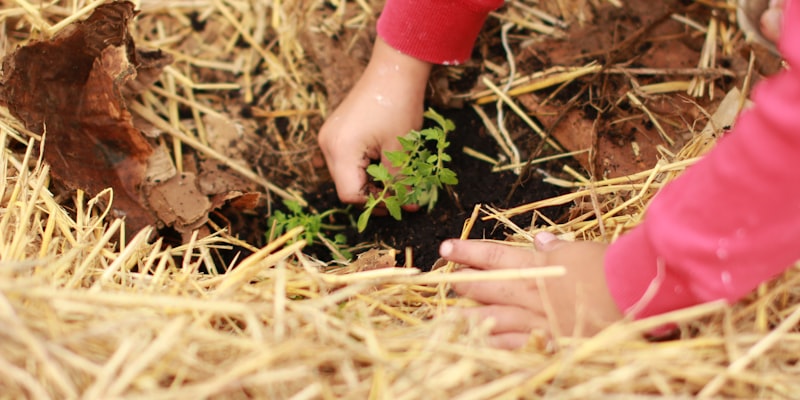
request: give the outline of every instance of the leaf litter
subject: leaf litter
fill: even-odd
[[[31,131],[44,136],[44,160],[50,165],[53,175],[71,189],[80,189],[93,197],[109,187],[113,189],[112,216],[126,219],[128,231],[135,233],[147,226],[166,225],[189,237],[192,231],[203,227],[208,220],[208,213],[215,207],[208,196],[229,196],[232,189],[227,187],[215,188],[216,182],[227,182],[228,176],[217,176],[200,183],[195,173],[188,172],[178,173],[170,157],[138,128],[127,104],[127,99],[145,90],[158,79],[164,68],[172,62],[172,57],[158,50],[148,51],[137,49],[127,29],[136,13],[132,2],[115,2],[98,6],[86,19],[67,26],[50,39],[28,43],[5,57],[0,102]]]
[[[223,230],[192,236],[174,247],[148,242],[149,229],[125,239],[121,221],[108,217],[108,191],[75,193],[69,213],[49,190],[50,164],[36,162],[36,142],[46,130],[24,129],[10,116],[0,118],[2,215],[0,219],[0,335],[0,387],[10,397],[163,398],[588,398],[714,398],[791,398],[797,391],[798,322],[800,315],[796,267],[733,306],[709,304],[642,321],[624,321],[591,338],[531,336],[529,348],[513,353],[487,347],[488,327],[447,312],[470,303],[448,296],[448,285],[454,278],[446,265],[426,274],[414,268],[392,268],[391,252],[371,251],[343,268],[324,264],[304,254],[300,229],[293,229],[257,249]],[[207,115],[216,115],[244,128],[241,135],[230,129],[227,141],[258,143],[272,180],[314,165],[308,128],[319,124],[325,109],[324,94],[314,90],[315,66],[301,63],[303,49],[294,42],[303,26],[321,26],[305,11],[328,9],[332,31],[357,31],[373,23],[379,2],[209,2],[143,2],[136,26],[139,34],[175,59],[156,85],[128,104],[170,157],[176,176],[212,159],[220,171],[232,170],[274,195],[268,179],[245,171],[235,158],[254,151],[254,146],[234,146],[237,150],[208,148]],[[549,171],[548,181],[571,189],[570,193],[507,209],[480,207],[466,220],[465,235],[478,219],[501,220],[513,243],[524,247],[538,230],[547,230],[567,238],[610,241],[638,222],[650,197],[707,151],[740,109],[749,86],[743,83],[741,93],[730,89],[707,106],[721,110],[687,118],[694,134],[684,146],[661,153],[658,162],[622,177],[586,176],[583,170]],[[597,9],[628,7],[621,2],[567,1],[512,1],[491,17],[477,48],[479,53],[495,45],[501,23],[514,23],[511,40],[520,45],[532,38],[566,37],[564,27],[592,24]],[[64,29],[61,20],[80,19],[99,3],[34,7],[22,1],[3,5],[6,30],[21,38]],[[486,52],[474,64],[448,69],[451,82],[473,79],[478,69],[501,95],[506,79],[513,81],[505,58]],[[504,117],[490,113],[497,104],[489,102],[487,121],[492,124],[505,117],[508,136],[531,162],[546,154],[524,140],[537,131],[514,110]],[[223,274],[198,272],[202,266],[215,264],[214,252],[233,246],[250,246],[252,254],[230,262],[235,268]],[[680,339],[658,343],[645,340],[641,334],[668,321],[680,323]],[[749,49],[732,26],[711,38],[740,52]],[[466,279],[544,279],[558,269],[511,277],[488,273]],[[639,99],[657,119],[660,112],[648,102],[658,98],[699,99],[679,91]],[[571,206],[569,220],[551,221],[542,212],[558,204]],[[730,3],[703,4],[722,22],[730,19]],[[283,181],[286,196],[316,175],[313,169],[301,179]],[[637,76],[625,65],[599,65],[606,74],[624,73],[630,80]],[[531,222],[521,227],[508,220],[515,214]],[[708,14],[692,26],[712,26]],[[483,98],[478,87],[463,98]],[[493,153],[481,157],[506,167]],[[707,80],[704,66],[692,78]],[[241,99],[226,92],[235,87],[242,90]],[[563,76],[551,93],[573,78]],[[760,57],[748,74],[763,67]],[[527,77],[536,78],[539,71],[524,70]],[[713,77],[718,85],[738,86]],[[650,118],[642,107],[638,118]],[[256,171],[263,165],[244,163]],[[556,65],[553,74],[568,70]],[[247,136],[258,129],[264,136]],[[686,18],[678,11],[671,18]]]

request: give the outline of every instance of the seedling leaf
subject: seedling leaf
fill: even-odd
[[[357,223],[357,228],[359,232],[363,232],[365,229],[367,225],[369,218],[374,207],[370,207],[370,208],[365,209],[359,217]]]
[[[386,151],[384,153],[388,160],[393,166],[398,167],[402,166],[406,160],[408,156],[406,152],[400,151]]]
[[[441,183],[448,185],[457,185],[458,183],[457,174],[456,176],[455,172],[447,168],[444,168],[440,171],[439,176]]]
[[[372,176],[376,180],[382,182],[387,182],[391,181],[392,177],[388,170],[384,165],[380,164],[372,164],[367,167],[367,173]]]
[[[367,173],[375,179],[383,184],[382,190],[374,196],[370,193],[356,225],[359,231],[363,231],[373,210],[378,204],[383,203],[391,216],[399,221],[402,217],[402,206],[409,204],[416,204],[427,207],[429,212],[438,200],[438,190],[445,185],[457,184],[458,180],[455,173],[443,165],[453,159],[445,152],[450,144],[446,139],[447,133],[454,130],[454,124],[430,108],[424,115],[435,122],[437,126],[417,131],[413,130],[403,137],[397,138],[403,151],[385,151],[384,155],[391,165],[399,169],[397,175],[392,175],[384,165],[376,164],[367,166]]]

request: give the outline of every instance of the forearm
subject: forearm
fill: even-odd
[[[392,47],[414,58],[437,64],[458,64],[469,58],[477,36],[489,12],[503,5],[503,0],[387,0],[377,26],[379,35]]]
[[[628,310],[643,297],[649,286],[653,285],[652,298],[643,300],[636,317],[653,315],[717,299],[738,300],[764,281],[782,272],[800,257],[800,187],[797,176],[798,157],[800,153],[800,75],[800,25],[787,23],[781,48],[783,55],[794,68],[769,79],[754,90],[755,107],[743,113],[734,127],[707,156],[660,192],[649,207],[643,223],[610,247],[605,258],[606,276],[612,293],[621,309]],[[786,21],[800,22],[800,3],[793,1],[786,7]]]

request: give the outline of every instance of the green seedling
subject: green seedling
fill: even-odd
[[[398,174],[392,174],[387,167],[381,164],[368,165],[367,172],[382,188],[375,194],[369,194],[363,210],[356,222],[359,233],[364,230],[375,207],[383,203],[391,216],[400,221],[402,217],[401,207],[405,205],[414,204],[432,209],[438,200],[439,190],[445,185],[456,185],[458,181],[455,172],[445,167],[445,163],[451,161],[451,156],[445,152],[448,147],[447,134],[455,129],[452,121],[429,109],[423,116],[434,121],[438,126],[410,132],[404,137],[397,138],[403,149],[399,151],[386,151],[384,154],[393,167],[398,169]]]
[[[273,239],[298,226],[304,226],[304,231],[302,237],[308,246],[312,245],[321,239],[327,245],[331,244],[337,248],[331,250],[342,254],[345,258],[349,258],[349,254],[338,247],[348,244],[344,234],[335,234],[331,239],[326,232],[345,229],[344,227],[325,223],[324,221],[333,215],[337,213],[347,214],[345,210],[339,209],[333,209],[327,210],[321,213],[308,213],[298,202],[290,200],[284,200],[283,203],[287,209],[288,213],[276,209],[269,218],[268,223],[271,229],[267,234],[268,241]]]

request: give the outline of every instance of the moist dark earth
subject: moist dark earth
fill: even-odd
[[[644,98],[646,105],[657,114],[662,126],[675,141],[671,146],[660,138],[651,121],[642,111],[622,99],[638,85],[688,79],[686,75],[657,75],[597,74],[582,78],[560,88],[517,96],[528,114],[568,151],[593,148],[595,158],[566,159],[526,169],[518,176],[510,172],[493,173],[489,164],[463,153],[465,145],[496,159],[499,152],[497,144],[486,132],[483,123],[470,107],[455,108],[446,101],[432,105],[436,111],[455,121],[456,129],[450,136],[452,162],[449,166],[459,176],[459,184],[446,191],[431,212],[405,213],[401,222],[388,217],[373,217],[366,231],[358,234],[353,226],[345,231],[350,245],[365,243],[389,246],[398,250],[397,265],[406,265],[404,249],[412,248],[414,266],[428,270],[436,260],[438,245],[443,239],[460,236],[465,221],[476,203],[506,208],[560,195],[562,190],[542,182],[542,170],[558,176],[564,163],[570,163],[577,171],[596,178],[625,175],[651,168],[659,156],[659,146],[676,152],[691,135],[690,125],[705,118],[698,109],[713,109],[731,85],[739,85],[747,65],[743,50],[719,57],[718,63],[736,72],[733,76],[709,78],[716,82],[715,96],[685,99],[685,95]],[[669,17],[678,11],[702,21],[707,19],[709,10],[697,3],[673,0],[653,4],[635,3],[619,9],[607,4],[597,7],[594,24],[573,24],[564,38],[547,40],[517,51],[519,74],[528,74],[555,66],[579,67],[598,59],[609,65],[675,71],[696,66],[705,39]],[[499,41],[498,26],[490,20],[476,46],[472,62],[467,64],[460,79],[447,79],[451,93],[466,93],[474,89],[479,76],[488,72],[478,60],[491,60],[496,66],[505,64],[505,55]],[[327,62],[319,62],[329,99],[341,99],[346,90],[335,85],[355,76],[360,61],[338,54],[335,43],[324,42],[320,60],[349,60],[353,62],[332,70],[324,68]],[[509,110],[505,120],[512,139],[526,160],[553,154],[552,149],[543,148],[537,135]],[[231,232],[257,247],[263,245],[267,210],[262,210],[254,215],[240,216]],[[318,212],[341,207],[331,182],[323,180],[315,189],[306,190],[304,197]],[[492,222],[477,221],[469,237],[503,239],[510,232]],[[566,217],[568,205],[540,211],[557,222]],[[321,246],[309,246],[305,252],[324,260],[330,259],[329,251]],[[524,228],[530,225],[530,214],[525,214],[512,221]],[[485,107],[490,119],[496,120],[491,107]],[[359,209],[352,208],[352,220],[358,219]],[[640,151],[636,155],[631,151],[632,143]],[[326,176],[323,165],[318,175]]]
[[[511,39],[519,77],[558,67],[581,68],[592,61],[622,70],[593,73],[557,87],[521,94],[514,99],[565,151],[582,151],[582,156],[524,168],[520,176],[510,172],[491,172],[491,165],[464,153],[465,146],[496,159],[499,153],[496,141],[487,134],[484,124],[470,107],[458,108],[458,94],[473,93],[482,89],[479,77],[497,75],[488,65],[502,66],[507,63],[504,47],[500,42],[499,22],[491,18],[483,29],[470,60],[451,75],[448,68],[436,68],[430,82],[429,106],[455,122],[456,130],[449,136],[452,161],[449,166],[458,176],[460,183],[444,191],[432,212],[405,213],[401,221],[374,216],[365,232],[359,233],[348,223],[357,219],[360,209],[351,206],[350,217],[325,222],[348,225],[344,231],[349,246],[387,246],[398,250],[397,264],[429,269],[438,258],[437,247],[443,239],[460,236],[466,219],[477,203],[503,209],[557,196],[564,191],[543,182],[543,172],[558,176],[565,162],[581,173],[594,178],[622,176],[650,168],[660,156],[659,147],[676,153],[692,134],[692,126],[706,118],[702,110],[713,109],[731,85],[737,85],[748,65],[741,50],[718,56],[717,64],[729,69],[726,75],[714,75],[707,79],[716,83],[714,96],[687,99],[685,94],[658,96],[639,95],[654,117],[649,117],[626,97],[647,84],[686,80],[688,75],[677,72],[696,67],[705,38],[670,17],[677,13],[705,22],[710,10],[698,2],[671,0],[651,4],[634,2],[621,9],[605,3],[592,7],[592,19],[584,24],[572,23],[562,37],[547,38],[525,47],[526,36]],[[242,160],[280,187],[301,190],[311,213],[342,208],[324,166],[313,162],[320,154],[312,135],[322,124],[322,116],[315,116],[304,129],[308,132],[287,152],[284,145],[293,139],[287,117],[257,118],[247,110],[260,104],[243,104],[232,94],[230,111],[250,123],[258,140],[242,144],[249,149],[261,149],[242,156]],[[305,38],[304,42],[320,74],[319,87],[309,86],[324,93],[332,110],[363,70],[375,32],[365,32],[362,40],[354,42],[344,36]],[[282,206],[274,200],[269,205],[245,211],[228,208],[211,212],[211,219],[253,248],[265,246],[270,211]],[[554,154],[512,111],[506,111],[505,122],[513,142],[519,147],[523,161]],[[470,238],[505,239],[509,228],[479,220],[470,231]],[[249,254],[249,249],[220,250],[218,265],[228,268]],[[327,262],[331,257],[330,251],[320,244],[306,247],[305,252]],[[539,211],[557,222],[565,220],[569,205]],[[524,229],[530,225],[531,214],[525,214],[512,221]],[[659,121],[665,135],[675,141],[668,144],[654,128],[653,120]],[[161,234],[176,245],[180,243],[179,235],[165,231]],[[492,104],[484,108],[492,121],[497,121]],[[362,51],[348,51],[350,43],[361,43]],[[406,260],[405,250],[411,249],[413,260]],[[585,149],[592,149],[591,157],[586,156]],[[301,163],[288,154],[303,158]],[[192,117],[187,109],[184,118]],[[654,75],[649,69],[661,71]]]
[[[349,245],[370,244],[398,249],[397,265],[410,264],[428,270],[437,259],[437,245],[445,238],[459,237],[466,219],[477,203],[502,209],[553,197],[563,192],[542,181],[543,172],[559,176],[564,162],[570,163],[578,172],[594,178],[622,176],[650,168],[661,155],[661,148],[676,153],[732,86],[741,87],[751,50],[747,46],[719,53],[712,64],[699,69],[711,69],[708,76],[698,81],[708,86],[709,95],[653,95],[638,90],[645,85],[688,80],[706,43],[705,36],[672,17],[685,14],[689,20],[706,21],[716,9],[700,2],[668,0],[653,3],[632,2],[624,7],[613,7],[609,1],[589,7],[591,16],[583,24],[573,23],[559,35],[526,45],[529,35],[512,35],[511,44],[518,77],[540,73],[556,67],[577,69],[597,61],[603,68],[557,87],[521,93],[513,100],[566,151],[582,152],[577,159],[567,159],[524,169],[519,176],[510,172],[491,172],[491,165],[464,153],[465,146],[496,159],[499,152],[496,142],[486,134],[484,124],[470,107],[457,108],[458,95],[483,90],[480,76],[501,82],[510,72],[499,72],[507,62],[498,20],[490,18],[478,39],[470,61],[459,67],[435,69],[429,84],[429,105],[455,122],[456,130],[450,135],[450,167],[459,176],[460,183],[444,191],[432,212],[405,213],[401,222],[388,217],[374,217],[363,234],[348,225],[344,231]],[[302,191],[312,213],[345,207],[338,200],[324,166],[314,162],[320,155],[313,137],[323,122],[321,112],[291,130],[288,117],[255,117],[251,109],[259,107],[258,99],[246,104],[238,93],[229,93],[222,101],[232,120],[245,121],[253,136],[239,142],[232,141],[217,146],[235,150],[232,155],[283,188]],[[319,72],[318,81],[306,87],[324,93],[329,109],[334,109],[363,70],[375,33],[366,28],[359,42],[345,35],[310,35],[302,40]],[[246,211],[205,206],[209,199],[203,198],[199,221],[206,216],[248,244],[248,249],[265,245],[270,211],[281,205],[274,201],[259,208],[255,199]],[[523,160],[554,154],[517,116],[508,110],[505,122]],[[97,171],[123,183],[122,189],[137,192],[135,180],[120,180],[117,169],[128,164],[116,163],[104,167],[80,168],[56,167],[53,168],[70,176],[61,177],[67,191],[75,189],[78,183],[102,182],[92,178]],[[508,229],[491,222],[477,221],[469,237],[504,239]],[[177,245],[196,227],[179,225],[175,232],[165,229],[160,232],[166,243]],[[220,251],[219,265],[228,268],[250,252],[243,248]],[[780,68],[780,59],[759,57],[754,69],[765,73]],[[173,208],[165,206],[158,210],[148,201],[149,209],[141,214],[153,214],[167,221],[174,216]],[[556,222],[563,220],[568,206],[539,210]],[[327,261],[331,256],[325,246],[308,246],[305,253]],[[82,140],[64,140],[63,154],[86,150]],[[227,190],[258,199],[260,190],[244,184]],[[138,138],[139,147],[148,149],[138,131],[124,124],[120,132]],[[328,222],[345,224],[358,218],[358,207],[350,207],[350,217]],[[530,213],[512,221],[524,229],[530,225]],[[180,119],[193,119],[194,114],[187,106],[178,111]],[[146,157],[125,151],[125,157],[142,161]],[[185,145],[183,155],[203,159]],[[66,115],[71,118],[75,112],[43,113],[44,116]],[[350,43],[361,43],[362,51],[350,51]],[[31,122],[32,126],[60,126],[56,123]],[[268,81],[260,89],[265,96],[271,86]],[[639,104],[627,100],[629,96],[640,96]],[[406,260],[406,248],[412,251],[413,260]],[[59,125],[74,126],[69,117]],[[130,208],[122,212],[132,221]],[[71,110],[70,98],[61,99]],[[484,109],[489,114],[494,109],[491,104]],[[167,210],[165,219],[157,212]],[[37,97],[28,103],[42,103]],[[489,115],[489,120],[498,121],[495,115]],[[302,135],[293,135],[302,126]],[[152,224],[144,219],[138,225]],[[91,58],[83,64],[94,65]],[[260,66],[252,73],[260,75]]]
[[[495,158],[498,153],[496,142],[486,132],[482,123],[472,109],[441,109],[440,113],[455,122],[456,130],[448,134],[450,145],[447,152],[453,157],[448,166],[456,172],[460,183],[442,191],[439,201],[431,211],[404,212],[402,220],[398,221],[389,216],[373,216],[364,232],[360,233],[342,215],[336,218],[334,223],[346,225],[345,234],[349,245],[373,243],[375,247],[384,245],[398,250],[397,265],[406,265],[405,248],[411,248],[413,256],[412,265],[428,271],[438,258],[438,245],[442,240],[460,236],[466,219],[471,215],[475,204],[483,204],[501,208],[507,208],[563,194],[563,190],[542,181],[542,174],[531,168],[519,175],[509,172],[492,172],[492,165],[464,153],[463,148],[468,147]],[[264,234],[268,229],[265,214],[260,212],[255,216],[234,215],[226,211],[225,217],[237,227],[232,233],[257,246],[264,245]],[[308,209],[320,212],[334,208],[346,207],[338,199],[332,182],[328,181],[321,184],[317,190],[303,196],[309,203]],[[492,221],[481,221],[479,217],[470,233],[470,238],[483,238],[504,239],[510,231]],[[331,260],[330,251],[322,245],[313,245],[305,249],[305,253],[325,261]],[[541,210],[549,218],[556,220],[566,213],[564,206]],[[225,262],[238,254],[239,259],[249,253],[246,249],[237,248],[222,255]],[[511,220],[523,227],[530,225],[530,215],[525,215]],[[561,170],[561,161],[537,166],[546,170]],[[509,125],[522,131],[528,129],[513,117],[509,117]],[[356,220],[361,211],[356,207],[350,207],[351,220]]]
[[[562,193],[556,187],[542,182],[542,175],[533,170],[519,176],[511,172],[492,172],[490,164],[465,154],[463,150],[465,146],[483,152],[492,157],[497,157],[496,142],[486,133],[485,129],[472,110],[443,110],[443,114],[456,123],[456,130],[449,135],[452,160],[449,167],[457,173],[460,182],[444,192],[440,200],[430,212],[423,210],[413,213],[404,213],[402,220],[397,221],[390,217],[373,217],[365,231],[361,234],[351,231],[348,236],[350,243],[367,242],[382,242],[399,250],[398,265],[403,265],[406,261],[402,250],[409,246],[413,251],[413,266],[425,269],[430,268],[438,257],[438,245],[444,239],[457,237],[461,234],[465,221],[471,214],[475,204],[483,204],[501,208],[506,208],[555,196]],[[492,221],[481,221],[479,217],[470,233],[470,238],[486,238],[503,239],[508,231]],[[335,198],[335,192],[328,185],[328,190],[316,196],[324,202]],[[544,211],[548,218],[557,219],[564,211],[558,208]],[[513,221],[522,227],[530,225],[529,216],[524,216]]]

